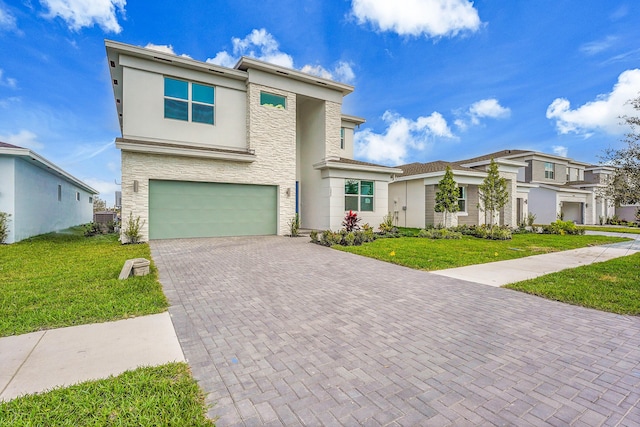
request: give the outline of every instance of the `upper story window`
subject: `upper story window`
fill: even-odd
[[[545,162],[544,165],[544,175],[546,179],[555,179],[555,167],[554,163],[549,162]]]
[[[62,185],[58,184],[57,189],[57,200],[60,201],[62,200]]]
[[[466,211],[467,194],[466,187],[460,186],[458,188],[458,204],[459,212],[466,212],[467,210]]]
[[[345,129],[343,126],[340,131],[340,147],[341,149],[345,149]]]
[[[75,193],[76,201],[80,201],[80,193],[78,192]]]
[[[215,91],[213,86],[204,85],[166,77],[164,79],[164,117],[178,120],[209,124],[214,124],[214,109]]]
[[[374,181],[360,181],[347,179],[345,182],[345,211],[353,210],[354,211],[374,211]]]
[[[260,105],[269,106],[281,109],[286,109],[286,97],[272,94],[265,92],[260,92]]]

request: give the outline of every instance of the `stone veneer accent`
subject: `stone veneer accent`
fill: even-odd
[[[335,156],[340,157],[344,157],[344,155],[341,156],[340,141],[340,131],[342,124],[342,119],[341,104],[335,102],[325,101],[325,147],[326,157]]]
[[[256,161],[251,163],[189,157],[150,154],[122,151],[122,205],[123,222],[132,214],[134,218],[138,216],[146,222],[142,230],[143,240],[148,240],[149,180],[172,180],[206,182],[272,185],[278,186],[278,234],[282,235],[287,234],[287,223],[295,214],[296,146],[296,98],[295,94],[253,84],[247,84],[247,132],[248,148],[255,151]],[[287,109],[280,109],[260,105],[259,99],[261,90],[287,97]],[[133,181],[138,180],[138,193],[133,192]],[[291,189],[290,196],[286,194],[289,187]]]

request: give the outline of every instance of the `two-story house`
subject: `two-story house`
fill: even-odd
[[[403,172],[396,175],[389,185],[389,209],[394,215],[398,225],[409,227],[424,227],[428,225],[444,224],[444,214],[434,211],[437,185],[444,175],[447,166],[451,167],[455,180],[459,187],[459,212],[455,215],[451,225],[478,225],[490,223],[486,213],[480,209],[478,187],[486,177],[486,170],[492,158],[497,163],[501,177],[505,177],[510,199],[493,223],[515,226],[523,222],[529,213],[536,215],[536,222],[542,224],[551,223],[560,217],[582,224],[595,224],[602,218],[613,216],[614,211],[613,203],[599,196],[598,189],[604,186],[608,175],[613,171],[610,167],[592,165],[567,158],[528,150],[505,150],[473,158],[454,162],[439,161],[427,163],[415,163],[398,166]]]
[[[242,57],[233,69],[112,41],[105,42],[114,95],[122,136],[116,139],[116,146],[121,150],[122,168],[122,220],[139,217],[144,224],[142,240],[187,237],[287,234],[289,223],[298,212],[303,229],[339,229],[346,210],[355,210],[364,221],[377,226],[387,212],[387,185],[396,169],[353,160],[353,130],[365,120],[341,113],[343,98],[355,89],[351,86],[249,58]]]

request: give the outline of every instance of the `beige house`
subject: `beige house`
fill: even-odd
[[[367,222],[377,225],[388,211],[387,187],[392,175],[401,170],[353,160],[353,132],[365,119],[342,114],[342,99],[355,89],[351,86],[244,57],[232,69],[112,41],[105,41],[106,49],[122,136],[115,141],[122,154],[122,205],[123,219],[140,217],[144,222],[143,240],[186,237],[287,234],[289,221],[299,212],[302,228],[339,229],[346,210],[354,209]]]
[[[497,163],[500,175],[506,179],[510,199],[493,222],[514,227],[523,222],[529,213],[536,215],[536,223],[548,224],[560,217],[581,224],[596,224],[600,219],[612,216],[615,210],[611,201],[600,197],[598,189],[604,186],[608,176],[614,171],[611,167],[595,166],[563,157],[526,150],[504,150],[475,158],[453,162],[415,163],[399,166],[402,170],[389,185],[389,209],[394,215],[399,226],[423,228],[428,225],[444,224],[444,214],[434,211],[437,183],[442,179],[447,165],[451,167],[459,189],[459,211],[454,217],[451,225],[479,225],[488,223],[490,218],[478,208],[479,197],[478,188],[486,176],[486,170],[492,158]]]

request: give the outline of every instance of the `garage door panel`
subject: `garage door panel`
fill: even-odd
[[[159,181],[151,180],[149,192],[149,215],[150,239],[189,237],[202,237],[277,234],[277,192],[275,186],[248,185],[238,184],[190,182],[180,181]]]

